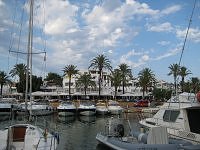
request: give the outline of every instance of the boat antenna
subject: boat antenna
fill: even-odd
[[[191,15],[190,17],[188,26],[185,37],[182,49],[181,54],[178,65],[180,66],[182,59],[183,53],[185,49],[185,47],[186,41],[188,36],[190,27],[191,25],[192,19],[194,12],[194,11],[196,4],[196,0],[195,0],[194,4]]]
[[[179,68],[182,60],[182,57],[184,52],[187,39],[189,32],[190,27],[192,22],[192,19],[194,12],[196,4],[196,0],[194,2],[194,3],[191,15],[189,21],[186,33],[184,40],[183,45],[181,52],[181,54],[178,64]],[[177,82],[176,84],[176,89],[175,93],[176,91],[176,95],[177,97],[177,92],[178,94],[177,89]],[[180,100],[179,102],[179,108],[180,106]],[[175,81],[178,82],[176,81],[180,78],[176,77],[179,78]]]

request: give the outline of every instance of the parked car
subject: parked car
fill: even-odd
[[[148,107],[150,102],[148,101],[150,100],[138,100],[135,105],[137,107]]]

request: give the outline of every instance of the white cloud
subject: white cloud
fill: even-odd
[[[6,29],[2,27],[0,27],[0,32],[4,32]]]
[[[179,5],[175,5],[171,6],[167,8],[166,8],[160,12],[162,13],[160,14],[167,15],[168,15],[176,12],[180,10],[181,10],[181,6]]]
[[[151,25],[147,24],[146,27],[147,25],[147,29],[148,31],[161,32],[171,32],[173,29],[172,25],[170,24],[172,23],[166,22],[164,23],[155,25]]]
[[[125,63],[130,66],[134,68],[137,67],[139,67],[145,64],[146,64],[146,62],[150,60],[149,54],[148,56],[147,53],[149,52],[136,52],[135,50],[131,50],[133,51],[130,51],[126,54],[121,56],[120,61],[120,63]],[[134,57],[135,56],[137,57]],[[135,61],[132,61],[133,60]]]
[[[44,6],[42,1],[36,1],[39,3],[36,3],[37,10],[39,15],[37,15],[35,19],[36,25],[40,25],[40,27],[43,27],[44,25],[44,29],[45,33],[52,35],[63,34],[76,31],[78,27],[78,24],[75,18],[78,10],[78,7],[69,3],[68,1],[58,0],[57,1],[53,0],[49,0],[45,2],[45,4]],[[44,23],[44,17],[45,19],[45,26]],[[45,8],[45,14],[44,12],[44,7]]]
[[[94,6],[94,8],[90,11],[85,12],[82,14],[84,19],[85,19],[88,26],[89,31],[90,39],[105,39],[104,42],[105,46],[115,46],[115,45],[119,39],[125,37],[125,36],[129,37],[133,37],[132,38],[138,34],[138,31],[133,30],[127,25],[128,21],[132,20],[135,17],[139,15],[143,16],[150,15],[154,15],[159,12],[157,11],[159,10],[154,10],[149,7],[146,3],[140,3],[133,0],[128,0],[124,3],[118,0],[114,1],[106,0],[105,2],[104,0],[102,5]]]
[[[168,41],[159,41],[158,44],[162,46],[165,46],[170,44],[170,42]]]
[[[148,61],[149,60],[149,56],[145,54],[145,55],[142,56],[140,60],[141,61]]]
[[[5,5],[3,1],[4,0],[0,0],[0,7]]]
[[[194,42],[199,43],[200,41],[200,29],[198,28],[190,28],[189,31],[188,35],[188,39],[192,40]],[[177,37],[182,39],[185,38],[187,30],[188,29],[183,30],[177,29],[176,34]]]
[[[153,60],[161,60],[165,58],[173,56],[177,54],[181,51],[181,45],[178,45],[176,48],[172,49],[171,49],[167,52],[163,54],[152,59]]]
[[[108,50],[108,53],[112,54],[113,52],[113,50]]]

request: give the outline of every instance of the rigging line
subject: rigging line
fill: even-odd
[[[188,27],[187,30],[184,41],[182,49],[181,54],[178,65],[180,66],[183,54],[185,47],[186,42],[189,32],[190,27],[191,25],[192,19],[194,12],[194,11],[196,4],[196,0],[195,0],[194,4],[191,15],[189,21]]]
[[[10,37],[9,48],[9,50],[13,48],[12,47],[14,39],[13,37],[14,27],[16,15],[17,5],[17,0],[15,0],[15,5],[14,14],[12,20],[12,24]]]
[[[43,32],[42,32],[44,39],[44,51],[46,51],[46,37],[44,33],[45,28],[46,24],[46,19],[45,18],[46,14],[45,5],[45,0],[43,0]]]
[[[20,21],[20,28],[19,35],[17,48],[17,52],[19,52],[19,49],[21,41],[22,25],[23,24],[24,12],[24,8],[23,6],[22,13]],[[16,65],[18,62],[18,57],[19,53],[17,53]],[[25,2],[25,0],[23,4],[24,6]]]

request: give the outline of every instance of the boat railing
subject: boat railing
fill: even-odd
[[[48,150],[49,147],[49,149],[50,150],[56,150],[55,144],[56,146],[55,141],[56,143],[55,138],[53,135],[49,137],[45,137],[45,136],[44,134],[42,138],[41,136],[36,146],[36,150],[41,149],[43,149]],[[47,140],[47,138],[51,138],[51,140],[50,147],[49,145],[43,146],[39,146],[41,141],[42,141],[43,138],[46,142]]]

